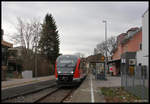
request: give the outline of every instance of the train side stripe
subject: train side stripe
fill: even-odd
[[[58,77],[57,72],[57,66],[56,68],[57,63],[56,61],[55,66],[55,77],[57,78]]]
[[[80,77],[79,70],[80,59],[78,59],[77,64],[74,75],[74,78],[79,78]]]

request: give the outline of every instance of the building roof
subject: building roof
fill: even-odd
[[[125,33],[120,34],[117,38],[117,39],[121,39],[118,37],[123,36],[124,36],[122,40],[122,37],[121,40],[116,40],[121,42],[119,43],[123,44],[122,45],[126,43],[131,39],[132,39],[133,36],[137,34],[137,33],[142,31],[142,27],[138,28],[139,27],[133,27],[135,28],[130,28],[127,32],[127,33]],[[130,31],[136,31],[130,35],[132,36],[128,36],[127,34],[129,32]],[[111,53],[113,53],[117,50],[118,46],[112,50]]]
[[[142,32],[142,27],[138,28],[132,28],[127,31],[127,32],[132,31],[134,31],[134,33],[132,33],[129,37],[128,35],[124,37],[124,38],[121,42],[122,45],[126,43],[131,39],[132,39],[132,37],[136,35],[138,32]]]
[[[3,40],[1,41],[1,45],[6,46],[11,48],[12,46],[13,48],[13,44],[10,43]]]
[[[144,16],[148,11],[149,13],[149,8],[143,13],[142,17],[144,17]]]
[[[17,47],[10,48],[10,51],[12,48],[12,50],[16,49],[15,50],[26,48],[25,47],[19,46]]]
[[[87,59],[88,62],[95,62],[93,63],[103,62],[102,58],[104,58],[104,56],[100,53],[96,55],[94,55],[88,56]]]
[[[139,29],[138,27],[132,27],[134,28],[130,28],[126,33],[128,33],[130,31],[135,31]]]

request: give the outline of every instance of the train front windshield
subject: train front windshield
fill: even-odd
[[[73,71],[74,70],[77,63],[77,60],[78,58],[74,56],[60,56],[59,58],[58,56],[57,63],[57,70],[59,71],[68,70]]]

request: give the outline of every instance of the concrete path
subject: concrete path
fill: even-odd
[[[112,76],[107,77],[107,80],[95,80],[95,77],[91,74],[89,74],[86,79],[81,85],[74,93],[72,96],[71,100],[69,101],[72,102],[84,102],[89,103],[100,102],[104,103],[102,102],[106,102],[103,95],[101,93],[100,87],[117,87],[121,86],[121,78],[119,77],[110,77]]]
[[[107,80],[95,80],[95,78],[93,75],[93,81],[94,79],[93,83],[95,86],[100,87],[121,87],[121,77],[117,76],[107,76],[107,78],[106,76]]]

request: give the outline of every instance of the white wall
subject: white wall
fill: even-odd
[[[149,10],[147,10],[142,17],[142,50],[138,51],[137,54],[137,64],[142,63],[142,65],[147,65],[148,67],[148,63],[149,59],[148,61],[149,51],[149,16],[148,18],[149,14]]]
[[[148,15],[149,17],[149,11],[147,11],[144,15],[142,19],[142,24],[143,28],[142,33],[143,33],[142,40],[142,44],[143,56],[148,56],[143,58],[143,63],[141,64],[146,65],[148,65],[148,61],[149,51],[148,53],[149,49],[149,20]]]
[[[25,78],[32,78],[32,71],[23,71],[22,73],[22,77]]]

